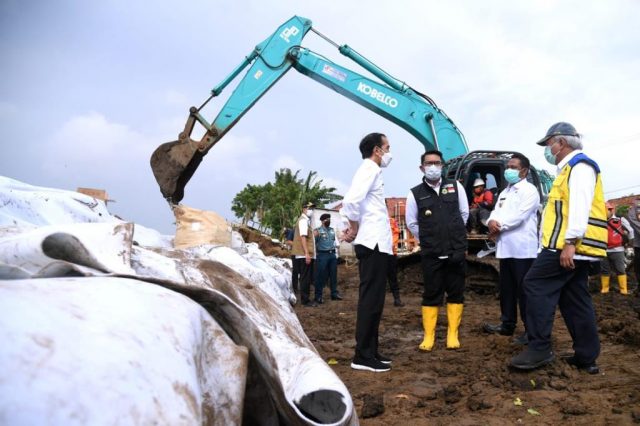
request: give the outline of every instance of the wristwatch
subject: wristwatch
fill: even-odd
[[[566,239],[565,241],[565,245],[576,245],[576,239]]]

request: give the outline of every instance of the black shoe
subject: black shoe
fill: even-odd
[[[555,359],[555,356],[551,350],[545,351],[537,351],[527,348],[519,354],[512,358],[510,362],[510,365],[518,369],[529,370],[541,367],[550,363]]]
[[[331,296],[331,300],[343,300],[343,297],[339,294],[335,294],[337,295]]]
[[[318,306],[316,302],[312,301],[308,301],[310,302],[302,303],[303,308],[304,307],[316,307]]]
[[[406,305],[401,301],[402,300],[398,297],[394,297],[394,303],[393,301],[394,306],[398,307],[402,307]]]
[[[392,362],[393,361],[389,358],[383,355],[378,353],[376,356],[376,359],[381,362],[385,364],[390,365]]]
[[[351,368],[357,370],[369,371],[376,372],[384,372],[392,370],[390,366],[376,359],[364,359],[354,358],[351,364]]]
[[[592,375],[599,374],[600,371],[599,368],[595,362],[588,364],[581,363],[577,360],[574,355],[563,359],[569,365],[577,367],[580,370],[582,370]]]
[[[528,336],[526,332],[525,332],[513,339],[513,344],[524,346],[524,345],[528,345],[529,339],[528,341]]]
[[[323,304],[324,302],[323,303],[323,298],[316,298],[315,301],[315,303],[319,305],[319,304]]]
[[[487,323],[483,323],[483,330],[488,333],[504,335],[505,336],[512,336],[514,333],[514,328],[505,326],[504,324],[497,324],[495,325]]]

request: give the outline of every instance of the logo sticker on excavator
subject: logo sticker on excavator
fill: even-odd
[[[300,30],[296,27],[294,26],[290,26],[292,27],[286,28],[284,29],[280,35],[280,37],[286,41],[288,43],[290,43],[289,37],[294,36],[298,34]]]
[[[323,73],[343,82],[345,82],[347,77],[347,74],[330,66],[325,64],[322,71]]]
[[[263,74],[264,73],[260,70],[256,70],[258,71],[254,74],[254,77],[256,80],[260,78]]]

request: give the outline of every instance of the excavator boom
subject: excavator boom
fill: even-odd
[[[302,39],[311,30],[328,40],[325,36],[313,29],[310,20],[295,16],[282,25],[268,38],[257,46],[231,73],[226,79],[212,90],[209,99],[198,108],[192,106],[186,125],[177,140],[160,145],[151,156],[151,167],[164,197],[172,204],[178,203],[184,196],[184,188],[207,153],[270,88],[292,67],[301,73],[326,86],[402,127],[417,138],[428,149],[440,149],[446,160],[465,153],[468,149],[463,135],[453,122],[431,99],[391,76],[346,45],[339,46],[329,40],[343,54],[367,70],[382,81],[376,81],[335,63],[301,46]],[[212,98],[218,95],[247,67],[250,67],[212,123],[201,116],[200,111]],[[206,130],[201,140],[192,140],[191,135],[197,122]]]

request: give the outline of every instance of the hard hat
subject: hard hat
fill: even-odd
[[[474,187],[480,186],[484,186],[485,184],[484,180],[480,178],[476,178],[473,184]]]

